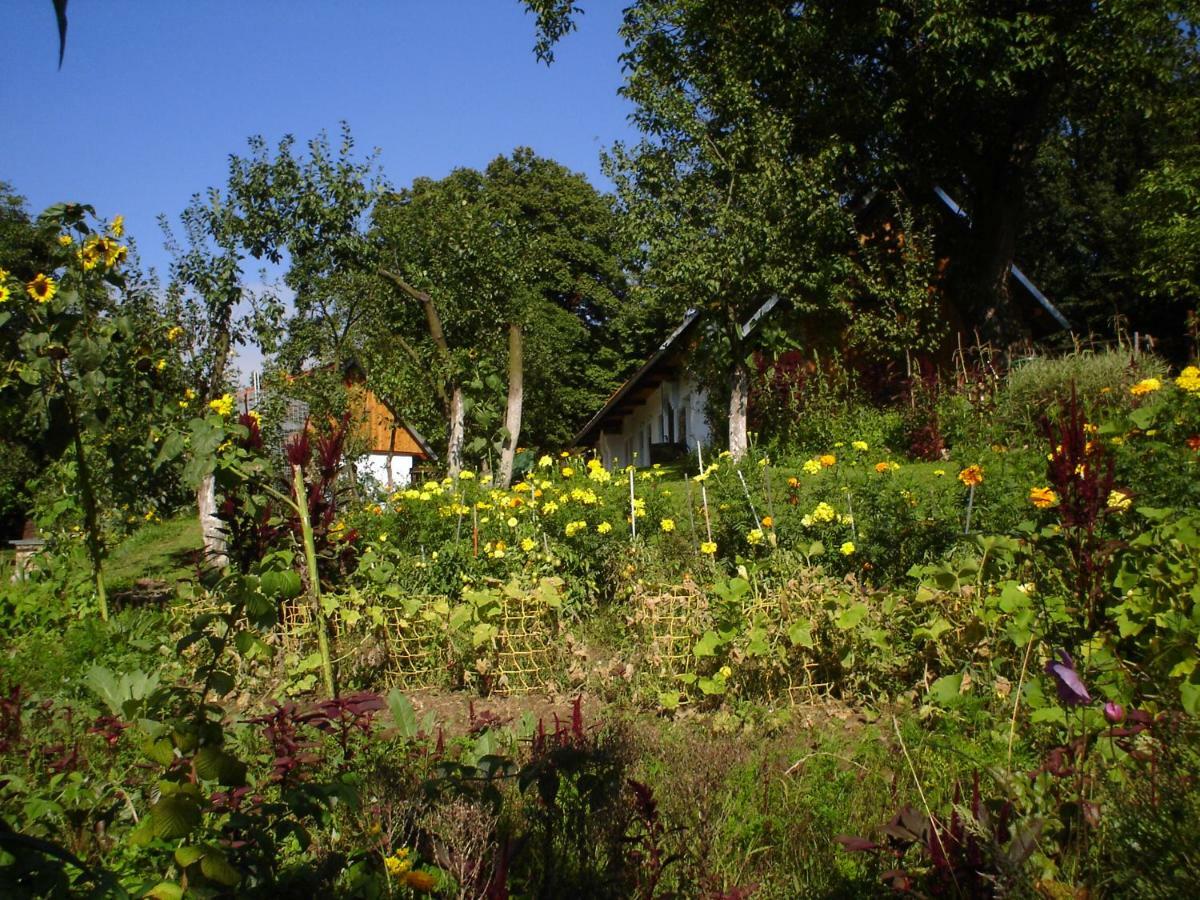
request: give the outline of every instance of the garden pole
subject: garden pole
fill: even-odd
[[[707,538],[710,543],[712,542],[712,537],[710,515],[705,482],[701,480],[701,490]],[[699,440],[697,440],[697,453],[701,479],[703,479],[705,473],[703,463],[701,446]]]
[[[740,467],[737,471],[738,477],[741,484],[757,528],[761,529],[761,522],[754,507],[746,481]]]
[[[636,510],[634,480],[634,471],[632,465],[629,469],[629,487],[631,515],[630,519],[631,525],[631,539],[636,537]]]
[[[336,698],[337,694],[330,651],[327,625],[323,608],[321,604],[316,548],[309,514],[307,490],[304,481],[302,468],[298,465],[293,465],[293,483],[297,510],[300,522],[308,573],[309,589],[309,599],[315,611],[318,627],[318,641],[325,686],[331,698]]]

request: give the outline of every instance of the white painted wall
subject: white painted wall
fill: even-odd
[[[670,431],[664,420],[664,395],[670,403],[674,417],[675,440],[680,441],[680,413],[684,416],[684,436],[689,449],[694,450],[698,440],[704,446],[709,445],[711,434],[705,415],[706,391],[689,376],[679,381],[665,382],[650,395],[646,402],[627,415],[617,433],[603,432],[598,442],[598,451],[604,467],[625,466],[631,461],[638,467],[649,465],[649,444],[669,441]]]
[[[357,469],[360,474],[369,475],[385,488],[389,485],[388,470],[389,454],[370,454],[361,458],[357,463]],[[404,486],[410,484],[414,458],[413,456],[396,454],[391,456],[391,484],[393,488]]]

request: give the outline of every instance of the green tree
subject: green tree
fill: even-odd
[[[638,0],[625,13],[627,92],[638,106],[634,121],[652,138],[664,108],[664,90],[646,92],[647,73],[678,90],[672,102],[691,104],[708,127],[702,139],[717,142],[741,131],[744,145],[762,148],[774,141],[794,167],[825,160],[826,191],[845,200],[896,187],[929,223],[940,223],[939,244],[952,261],[946,289],[985,338],[1006,342],[1022,330],[1010,303],[1008,273],[1032,211],[1046,217],[1045,202],[1064,212],[1067,228],[1097,244],[1073,255],[1075,270],[1065,282],[1083,285],[1082,272],[1105,248],[1103,236],[1085,221],[1097,208],[1093,201],[1068,206],[1064,192],[1046,188],[1054,169],[1052,147],[1073,137],[1084,149],[1067,157],[1098,164],[1082,166],[1096,184],[1111,184],[1119,202],[1152,161],[1195,141],[1185,128],[1163,128],[1182,98],[1196,95],[1196,3],[1120,4],[914,0],[897,5],[845,2],[728,4],[713,0]],[[539,16],[540,40],[551,42],[570,28],[574,4],[525,4]],[[1112,170],[1114,137],[1137,135],[1140,129],[1155,133],[1144,154]],[[970,228],[943,216],[931,194],[935,185],[945,188],[967,210]],[[773,134],[738,124],[735,112],[768,111]],[[1129,272],[1117,238],[1110,241],[1112,264]],[[1039,270],[1042,244],[1021,247],[1036,259],[1026,267]],[[1088,185],[1073,177],[1075,196],[1087,196]],[[1179,192],[1164,192],[1159,198],[1185,202]],[[1170,235],[1152,231],[1146,238],[1166,241]]]

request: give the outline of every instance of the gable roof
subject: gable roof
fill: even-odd
[[[642,366],[613,393],[598,412],[572,438],[572,446],[578,446],[589,442],[593,434],[623,401],[635,390],[649,380],[679,346],[683,337],[692,329],[701,318],[701,310],[693,309],[688,311],[681,323],[668,336]],[[742,338],[746,338],[780,301],[779,295],[771,295],[741,327]]]

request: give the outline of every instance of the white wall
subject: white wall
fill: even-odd
[[[389,485],[388,469],[389,454],[370,454],[360,459],[357,463],[357,469],[360,474],[369,475],[385,488]],[[392,488],[408,485],[411,479],[414,457],[407,455],[396,454],[391,456],[391,484]]]
[[[649,465],[649,444],[667,442],[670,434],[663,421],[664,393],[674,412],[675,441],[681,441],[679,418],[681,411],[685,418],[684,431],[689,450],[694,452],[697,441],[707,447],[711,436],[705,415],[706,391],[689,377],[679,381],[665,382],[651,394],[645,402],[626,416],[618,433],[603,432],[598,442],[598,449],[602,463],[608,468],[627,465],[631,461],[639,467]]]

